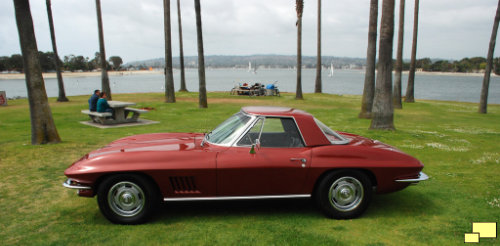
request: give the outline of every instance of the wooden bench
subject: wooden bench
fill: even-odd
[[[80,111],[84,114],[87,114],[91,118],[93,122],[103,124],[112,124],[113,120],[111,117],[112,117],[112,113],[106,112],[101,113],[88,110],[84,110]]]

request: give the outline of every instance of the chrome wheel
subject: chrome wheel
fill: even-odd
[[[351,219],[360,216],[367,208],[371,200],[372,192],[372,183],[367,173],[357,170],[337,170],[329,173],[320,180],[314,194],[316,202],[325,214],[326,216],[337,219]]]
[[[330,204],[340,211],[350,211],[358,207],[361,204],[364,194],[363,184],[355,178],[351,177],[343,177],[338,179],[330,186],[328,194],[329,198]]]
[[[127,181],[123,181],[115,184],[110,188],[108,194],[107,199],[110,209],[115,213],[120,216],[127,217],[131,217],[136,215],[140,213],[144,209],[146,200],[144,192],[141,187],[136,184],[132,182]]]

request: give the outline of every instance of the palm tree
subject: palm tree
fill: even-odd
[[[412,44],[411,57],[409,74],[408,79],[408,84],[406,89],[406,93],[405,102],[415,102],[414,95],[414,81],[415,77],[416,61],[417,38],[418,30],[418,22],[419,4],[419,0],[415,0],[414,12],[414,16],[413,37]]]
[[[100,0],[96,0],[96,5],[97,19],[98,25],[99,41],[100,53],[99,51],[100,56],[101,70],[101,83],[102,91],[106,93],[108,100],[112,100],[112,96],[110,87],[109,83],[109,79],[107,71],[107,64],[106,59],[104,42],[103,27],[102,22],[101,7]]]
[[[379,47],[379,60],[377,70],[377,75],[374,101],[372,113],[371,129],[377,129],[394,130],[393,117],[392,90],[392,54],[394,30],[394,0],[383,0]]]
[[[176,101],[175,98],[174,84],[172,66],[172,58],[171,37],[171,33],[170,10],[170,0],[163,0],[164,8],[164,25],[165,47],[165,95],[167,103],[173,103]]]
[[[297,20],[296,24],[297,28],[297,78],[296,95],[295,99],[303,99],[301,81],[301,66],[302,68],[301,59],[301,50],[302,28],[302,16],[304,4],[303,0],[296,0],[296,4]]]
[[[183,47],[182,28],[181,15],[180,4],[180,0],[177,0],[177,9],[178,19],[179,39],[180,59],[180,70],[181,78],[180,89],[179,91],[187,92],[185,77],[184,60]]]
[[[198,55],[198,65],[199,87],[199,108],[208,108],[207,99],[206,84],[205,75],[204,54],[203,45],[202,28],[201,11],[200,0],[194,0],[195,5],[196,21],[197,33]]]
[[[490,75],[492,67],[493,55],[496,42],[496,37],[500,19],[500,0],[499,1],[494,21],[494,23],[489,46],[487,58],[487,65],[486,65],[481,94],[479,109],[478,113],[487,114],[487,102],[489,86],[490,79]]]
[[[31,16],[29,0],[14,0],[15,14],[18,31],[22,54],[27,90],[30,109],[31,129],[31,141],[33,145],[52,143],[57,143],[61,141],[55,125],[53,119],[46,92],[40,64],[36,40],[34,32],[32,16]]]
[[[395,80],[393,92],[393,104],[394,108],[402,109],[401,90],[402,67],[403,60],[402,62],[403,49],[404,29],[404,18],[405,4],[405,0],[400,0],[399,18],[398,39],[397,56],[395,66]]]
[[[60,65],[60,61],[57,50],[55,34],[53,20],[51,6],[51,0],[46,0],[46,4],[51,37],[52,44],[54,55],[54,60],[56,71],[58,83],[59,92],[58,96],[57,101],[61,102],[65,102],[69,101],[65,94],[65,92],[63,80]]]
[[[369,25],[368,36],[367,59],[363,94],[362,98],[361,111],[358,117],[361,118],[371,118],[372,109],[374,97],[375,77],[376,51],[377,32],[378,10],[378,0],[371,0],[370,3]]]
[[[315,89],[315,93],[321,93],[322,91],[322,84],[321,71],[322,67],[321,56],[321,0],[318,0],[317,19],[317,57],[316,72]]]

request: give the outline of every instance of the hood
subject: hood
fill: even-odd
[[[204,135],[201,133],[157,133],[153,134],[148,134],[136,135],[119,139],[114,141],[102,148],[89,153],[88,158],[92,158],[103,155],[119,152],[135,152],[158,151],[186,151],[193,150],[199,147]]]

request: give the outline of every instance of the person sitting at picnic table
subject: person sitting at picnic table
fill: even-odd
[[[100,96],[100,90],[95,90],[94,92],[88,101],[89,105],[89,109],[92,113],[93,112],[97,111],[97,102]]]
[[[113,113],[113,110],[109,105],[106,98],[107,98],[107,96],[105,92],[101,92],[99,100],[97,102],[97,112],[103,113],[104,112],[108,112]]]

